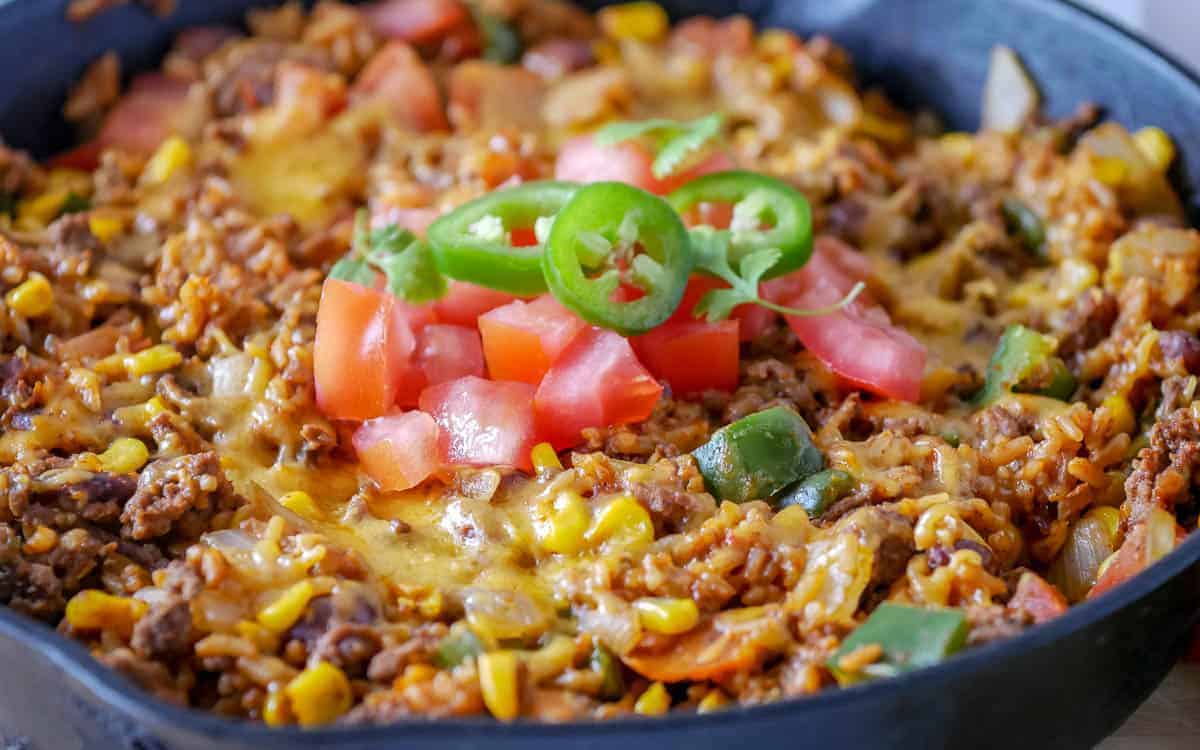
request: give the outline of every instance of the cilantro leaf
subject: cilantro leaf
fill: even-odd
[[[388,290],[394,295],[412,303],[422,303],[441,298],[447,291],[447,283],[437,268],[430,247],[424,241],[414,240],[400,252],[385,251],[372,253],[369,260],[386,275]]]
[[[366,286],[373,286],[375,279],[375,273],[365,259],[356,258],[349,254],[340,259],[333,265],[328,274],[329,278],[342,280]]]
[[[739,289],[729,288],[709,291],[697,304],[693,310],[693,316],[702,317],[711,323],[720,321],[729,317],[735,307],[753,301],[746,298],[745,294]]]
[[[720,135],[723,117],[719,112],[690,121],[679,121],[659,118],[640,121],[625,121],[612,123],[596,131],[595,140],[599,145],[606,146],[636,138],[647,137],[652,139],[656,146],[656,155],[652,165],[652,172],[657,179],[665,178],[676,171],[688,155],[698,150],[709,141]]]
[[[752,285],[756,288],[762,278],[782,257],[782,252],[774,248],[767,248],[750,253],[743,257],[739,266],[740,275],[747,284]]]

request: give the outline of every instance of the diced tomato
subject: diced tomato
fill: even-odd
[[[535,405],[540,433],[557,447],[564,448],[578,444],[583,429],[639,422],[649,417],[664,389],[638,360],[628,340],[612,331],[591,327],[577,335],[548,371],[537,390]]]
[[[472,376],[429,387],[420,395],[420,408],[432,416],[440,428],[439,455],[444,463],[481,466],[508,465],[528,471],[531,467],[530,453],[537,441],[533,410],[534,387],[529,384],[486,380]]]
[[[301,135],[311,133],[333,116],[345,109],[347,102],[347,93],[344,79],[340,75],[300,62],[285,60],[276,67],[274,86],[275,95],[272,109],[276,118],[273,125],[274,132]]]
[[[690,227],[705,225],[720,229],[728,229],[733,219],[733,204],[726,203],[701,202],[685,213],[682,217],[686,225]]]
[[[744,342],[756,340],[768,331],[775,323],[778,317],[777,313],[760,305],[750,304],[737,306],[733,311],[731,317],[739,322],[739,339]]]
[[[480,60],[468,60],[454,67],[450,74],[448,84],[448,116],[456,131],[484,130],[490,132],[509,129],[530,130],[541,127],[540,102],[546,84],[535,74],[522,68]]]
[[[540,43],[527,50],[522,59],[522,65],[527,69],[547,79],[557,79],[569,73],[590,66],[594,61],[594,53],[591,45],[587,41],[567,38],[555,38]]]
[[[555,179],[580,182],[615,181],[624,182],[657,194],[666,194],[688,181],[704,174],[730,169],[735,165],[727,153],[719,152],[711,155],[683,173],[660,180],[654,176],[652,168],[653,154],[638,141],[624,141],[609,145],[599,145],[591,134],[570,139],[560,148],[555,170]]]
[[[314,375],[317,405],[329,418],[363,420],[381,416],[390,410],[395,400],[397,386],[409,365],[413,344],[411,335],[404,341],[404,328],[394,324],[393,299],[389,294],[341,280],[327,279],[324,284],[319,305],[314,346]]]
[[[509,242],[514,247],[530,247],[538,244],[538,240],[535,231],[532,227],[519,227],[511,230],[509,234]]]
[[[694,395],[710,389],[732,391],[737,387],[739,368],[739,342],[738,321],[730,319],[714,323],[696,320],[666,323],[641,336],[632,339],[633,346],[638,356],[652,374],[668,383],[675,395]]]
[[[440,321],[435,311],[435,303],[414,304],[400,299],[394,299],[393,305],[394,309],[393,315],[397,322],[402,323],[416,336],[427,326]],[[383,289],[382,285],[376,288]]]
[[[1069,606],[1065,596],[1056,588],[1040,576],[1030,571],[1025,571],[1019,579],[1015,593],[1006,606],[1011,610],[1028,613],[1036,623],[1041,624],[1065,613]]]
[[[467,8],[457,0],[383,0],[364,5],[363,9],[369,21],[376,31],[386,37],[408,42],[421,43],[437,40],[460,26],[472,22]]]
[[[422,411],[411,411],[406,413],[379,417],[365,421],[353,434],[352,442],[359,460],[368,474],[384,491],[402,491],[416,486],[432,475],[439,465],[438,444],[439,429],[433,418]]]
[[[489,373],[492,378],[537,384],[562,352],[580,332],[587,327],[584,321],[561,305],[555,298],[548,294],[529,302],[517,300],[479,316],[478,323]]]
[[[805,347],[837,374],[854,386],[895,400],[918,401],[927,354],[925,347],[907,332],[892,324],[886,312],[864,293],[846,308],[824,316],[786,316],[787,322]],[[763,284],[766,298],[791,307],[809,309],[827,306],[838,302],[848,294],[857,280],[865,278],[863,260],[851,249],[828,236],[817,239],[812,259],[796,272]]]
[[[1086,598],[1091,599],[1113,589],[1132,578],[1160,559],[1186,538],[1186,530],[1179,526],[1171,513],[1160,508],[1154,508],[1146,520],[1136,524],[1130,529],[1115,556],[1106,566],[1103,573],[1089,592]],[[1172,545],[1170,535],[1174,531],[1174,545]],[[1164,544],[1162,536],[1167,536]]]
[[[393,115],[401,125],[419,131],[446,130],[447,122],[437,84],[430,70],[413,49],[405,43],[397,41],[388,43],[370,59],[354,83],[350,93],[357,100],[381,100],[389,104]]]
[[[744,16],[734,16],[720,20],[707,16],[696,16],[682,21],[673,28],[669,42],[672,48],[706,58],[715,58],[721,55],[741,56],[753,49],[754,29],[749,20]]]
[[[435,303],[435,309],[440,321],[465,326],[475,326],[480,315],[498,307],[508,304],[518,298],[509,294],[466,282],[450,281],[447,294]]]
[[[241,36],[240,32],[234,27],[216,25],[214,26],[197,26],[188,28],[179,33],[175,40],[172,52],[198,62],[215,52],[228,40]]]
[[[741,615],[741,611],[735,611],[706,621],[681,636],[668,648],[644,652],[638,649],[621,657],[623,662],[636,672],[652,680],[671,683],[685,681],[718,680],[732,673],[750,671],[773,652],[783,650],[791,639],[778,613],[766,612],[756,620],[746,620],[744,615],[735,620],[731,615]]]
[[[50,167],[76,169],[86,171],[93,171],[98,165],[105,145],[98,140],[94,139],[54,156],[49,161]]]
[[[471,375],[481,377],[485,375],[484,360],[478,331],[468,327],[435,323],[425,326],[417,333],[416,350],[411,367],[406,372],[397,390],[396,403],[403,407],[415,407],[422,391],[428,387]]]

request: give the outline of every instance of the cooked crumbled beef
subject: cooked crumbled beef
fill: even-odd
[[[1170,510],[1177,504],[1189,501],[1200,466],[1200,425],[1192,409],[1188,407],[1175,410],[1156,423],[1150,432],[1149,445],[1140,451],[1124,484],[1130,523],[1138,523],[1155,507]]]
[[[137,540],[161,537],[173,532],[180,537],[194,539],[206,530],[206,522],[214,513],[235,508],[241,502],[222,472],[217,453],[208,452],[173,458],[159,459],[147,465],[140,475],[135,493],[126,504],[121,515],[122,533]]]
[[[144,659],[169,661],[188,654],[192,644],[192,613],[189,603],[182,598],[172,597],[151,607],[135,626],[130,643],[136,654]]]

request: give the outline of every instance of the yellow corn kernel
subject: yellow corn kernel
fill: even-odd
[[[691,598],[661,598],[649,597],[636,600],[634,606],[643,627],[653,632],[671,635],[687,632],[696,626],[700,617],[698,607]]]
[[[148,607],[145,602],[137,599],[115,596],[96,589],[88,589],[79,592],[66,604],[65,617],[68,623],[77,630],[111,629],[127,634],[132,631],[134,623],[144,615]]]
[[[544,442],[535,445],[531,452],[531,460],[535,471],[539,474],[548,473],[552,471],[561,471],[563,466],[556,452],[550,443]]]
[[[24,230],[35,230],[45,226],[58,216],[69,196],[69,191],[62,189],[50,189],[31,198],[21,200],[17,207],[17,228]]]
[[[191,150],[187,142],[177,136],[172,136],[162,143],[146,164],[140,179],[143,184],[156,185],[164,183],[181,170],[190,166],[192,159]]]
[[[54,292],[48,280],[41,273],[31,272],[25,281],[8,292],[5,296],[7,306],[26,318],[34,318],[45,314],[52,308],[54,300]]]
[[[317,726],[330,723],[350,709],[353,697],[350,684],[344,673],[338,667],[323,661],[306,669],[290,681],[284,690],[292,711],[299,723],[306,727]]]
[[[148,417],[151,418],[167,411],[167,406],[160,396],[152,396],[143,406]]]
[[[1062,261],[1058,270],[1058,276],[1059,282],[1056,286],[1055,294],[1057,301],[1061,304],[1073,304],[1083,292],[1097,283],[1100,278],[1099,272],[1095,265],[1086,260],[1075,258],[1067,258]]]
[[[273,602],[262,609],[257,616],[258,622],[268,629],[275,633],[283,633],[299,620],[308,604],[315,594],[315,590],[311,582],[304,580],[292,585],[276,598]]]
[[[600,39],[592,42],[592,52],[598,64],[603,65],[618,65],[621,60],[621,53],[619,47],[612,40]]]
[[[315,519],[320,518],[322,514],[314,499],[306,492],[297,490],[285,493],[278,501],[282,506],[306,519]]]
[[[60,189],[79,194],[86,194],[90,192],[92,184],[92,173],[82,170],[63,167],[57,167],[48,172],[46,186],[51,189]]]
[[[520,702],[518,678],[519,661],[515,652],[506,650],[480,654],[476,659],[481,690],[485,704],[494,718],[503,721],[511,721],[519,715]]]
[[[911,136],[911,130],[907,123],[883,118],[865,111],[858,122],[858,132],[886,143],[895,145],[907,142]]]
[[[625,546],[648,544],[653,541],[654,535],[653,523],[648,513],[633,496],[627,494],[619,496],[610,502],[602,509],[584,537],[585,542],[592,546],[611,540]]]
[[[974,139],[970,134],[961,132],[951,132],[943,135],[938,139],[939,144],[950,154],[956,158],[964,162],[968,161],[973,157],[975,149],[975,143]]]
[[[1101,405],[1108,410],[1112,418],[1114,429],[1119,433],[1128,433],[1135,427],[1135,417],[1128,399],[1120,394],[1113,394],[1104,398]]]
[[[1115,543],[1119,535],[1122,521],[1120,512],[1117,508],[1111,507],[1097,507],[1092,509],[1087,513],[1087,517],[1099,520],[1104,526],[1105,530],[1108,534],[1110,541]]]
[[[564,490],[555,497],[547,510],[545,517],[537,520],[534,525],[535,534],[542,547],[549,552],[569,555],[577,553],[583,546],[591,519],[587,504],[580,494],[572,490]]]
[[[1176,157],[1176,148],[1170,136],[1160,128],[1152,126],[1142,128],[1135,132],[1133,137],[1138,149],[1149,162],[1156,171],[1163,172],[1167,171]]]
[[[241,637],[252,642],[264,652],[274,652],[279,644],[279,639],[275,634],[257,622],[243,619],[235,624],[234,631]]]
[[[772,524],[793,532],[804,533],[811,531],[813,527],[806,511],[800,505],[792,505],[779,510],[772,519]]]
[[[263,720],[269,727],[279,727],[288,724],[288,710],[286,697],[283,690],[274,689],[269,692],[263,706],[262,713]]]
[[[411,685],[427,682],[433,679],[437,673],[437,669],[431,665],[420,663],[407,665],[404,670],[401,676],[396,679],[393,688],[401,690]]]
[[[56,547],[58,543],[58,534],[52,529],[43,525],[39,525],[31,535],[26,538],[22,550],[28,554],[41,554],[50,551]]]
[[[610,6],[600,10],[598,14],[599,25],[606,36],[618,40],[634,40],[651,43],[661,41],[667,33],[669,20],[665,10],[657,3],[641,0],[634,2]]]
[[[725,695],[720,689],[714,688],[707,693],[697,706],[697,713],[703,714],[707,713],[711,713],[722,709],[728,705],[729,701]]]
[[[1129,170],[1128,165],[1120,159],[1115,157],[1093,157],[1091,163],[1093,175],[1101,182],[1112,187],[1120,186],[1127,178]]]
[[[149,457],[149,451],[143,442],[135,438],[119,438],[112,443],[99,457],[103,470],[111,473],[120,474],[132,473],[144,466]]]
[[[138,377],[147,374],[161,372],[172,369],[182,362],[182,355],[169,344],[159,344],[132,355],[128,355],[125,359],[125,368],[131,376]]]
[[[756,50],[763,55],[772,56],[793,56],[799,49],[795,34],[787,30],[778,28],[769,28],[762,31],[758,36],[755,42]]]
[[[118,215],[98,212],[94,212],[89,215],[88,222],[90,232],[103,243],[109,242],[123,232],[126,226],[125,220]]]
[[[445,607],[445,598],[441,591],[435,590],[419,598],[416,603],[417,612],[422,616],[431,620],[440,616]]]
[[[634,709],[636,713],[648,716],[658,716],[666,713],[670,708],[671,700],[667,690],[661,682],[654,682],[640,695],[635,704]]]

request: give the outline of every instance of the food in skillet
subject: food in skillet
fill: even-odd
[[[594,16],[551,1],[390,0],[358,7],[327,2],[251,12],[248,33],[213,27],[184,32],[158,73],[136,76],[120,95],[114,56],[91,68],[65,108],[85,132],[84,144],[40,167],[18,151],[0,151],[5,253],[2,358],[3,601],[85,643],[99,659],[165,700],[281,726],[485,714],[552,721],[700,710],[811,694],[936,663],[965,648],[1015,635],[1121,583],[1170,551],[1196,521],[1191,494],[1198,441],[1195,407],[1200,246],[1165,178],[1174,150],[1163,131],[1096,124],[1094,111],[1054,124],[1038,119],[1035,92],[1012,53],[997,51],[981,134],[945,133],[930,115],[899,112],[880,93],[856,89],[847,57],[829,41],[752,28],[745,19],[690,19],[670,28],[660,8],[647,2],[611,7]]]

